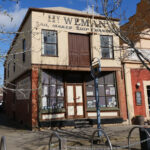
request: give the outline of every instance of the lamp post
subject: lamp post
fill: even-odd
[[[99,95],[98,82],[98,77],[101,71],[101,69],[100,60],[97,58],[93,58],[91,62],[91,74],[94,79],[95,93],[96,103],[97,117],[97,129],[100,129],[101,128],[101,124],[100,111]],[[98,132],[98,137],[102,136],[101,135],[101,133],[99,130]]]

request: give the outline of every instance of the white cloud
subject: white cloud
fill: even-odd
[[[20,8],[19,4],[15,5],[12,9],[13,10],[5,10],[7,13],[8,14],[0,13],[0,26],[4,26],[5,29],[10,31],[11,30],[15,29],[16,30],[17,30],[21,23],[27,11],[27,9],[25,8]],[[10,16],[11,16],[11,17],[8,17]],[[12,21],[11,18],[12,17]]]
[[[88,6],[87,8],[83,10],[83,12],[87,12],[89,14],[93,14],[93,11],[91,6]],[[94,14],[96,14],[98,13],[94,11]]]

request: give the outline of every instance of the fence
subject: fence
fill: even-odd
[[[135,146],[135,145],[144,143],[145,142],[150,141],[150,134],[145,128],[140,126],[135,126],[137,127],[134,127],[130,130],[127,138],[128,142],[127,145],[121,146],[116,148],[112,146],[112,143],[109,137],[105,132],[103,129],[95,130],[92,135],[91,138],[90,143],[91,141],[91,145],[81,146],[71,146],[67,144],[67,140],[65,138],[61,138],[59,134],[56,132],[52,132],[52,133],[49,138],[48,149],[49,150],[117,150],[126,149],[131,150],[131,147]],[[135,129],[141,129],[146,133],[147,137],[147,138],[131,144],[131,141],[130,141],[132,133]],[[0,150],[7,150],[6,145],[6,140],[4,136],[2,138],[1,136],[0,146]],[[95,141],[97,142],[101,140],[102,134],[105,138],[105,142],[103,146],[106,147],[104,148],[103,149],[102,145],[96,145],[95,147],[94,143]],[[99,132],[101,133],[101,135],[100,137],[96,137],[95,135]],[[145,149],[143,150],[148,150],[146,149]],[[54,139],[55,141],[52,140]],[[55,140],[54,138],[55,136]],[[96,138],[95,140],[95,136]]]
[[[135,126],[137,127],[134,127],[130,130],[127,138],[128,140],[128,144],[126,145],[115,148],[113,147],[109,137],[108,136],[105,132],[105,131],[101,129],[97,130],[94,131],[91,137],[91,146],[85,146],[87,147],[83,146],[68,146],[67,144],[67,140],[61,138],[58,134],[59,133],[54,132],[51,134],[49,142],[49,150],[117,150],[126,149],[131,150],[131,147],[136,146],[134,145],[140,144],[145,142],[150,141],[150,133],[144,128],[140,126]],[[130,138],[132,133],[135,129],[143,129],[145,133],[146,133],[148,137],[146,139],[142,140],[139,141],[131,144]],[[99,146],[96,147],[93,145],[95,134],[100,131],[102,135],[103,134],[106,139],[107,147],[103,148]],[[58,148],[54,147],[54,148],[51,147],[52,143],[52,139],[54,136],[54,135],[56,136],[59,142],[59,146]],[[145,148],[144,150],[146,150]]]
[[[0,146],[0,150],[6,150],[6,140],[4,136],[2,138],[1,136]]]

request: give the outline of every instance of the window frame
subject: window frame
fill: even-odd
[[[43,88],[44,90],[44,86],[47,86],[47,95],[43,95],[43,90],[42,92],[41,99],[42,97],[41,101],[45,96],[47,105],[44,109],[42,105],[41,110],[44,111],[50,110],[52,112],[56,112],[60,110],[63,110],[65,107],[65,90],[64,85],[63,78],[62,74],[60,75],[57,73],[48,73],[48,78],[48,83],[42,83],[42,88],[43,86],[42,90]],[[58,96],[57,93],[58,87],[63,87],[63,96]],[[51,86],[55,86],[55,96],[51,95],[50,90]],[[59,99],[62,99],[63,101],[63,107],[60,108],[58,107]],[[56,107],[54,107],[50,105],[52,100],[52,99],[56,99],[55,100]],[[53,76],[56,82],[54,83],[52,83],[51,77]],[[62,81],[62,82],[61,84],[58,80],[58,77],[60,77],[61,75]],[[43,73],[46,73],[47,74],[46,72]]]
[[[23,64],[25,62],[26,58],[26,53],[25,55],[26,51],[26,39],[24,39],[26,38],[22,39],[22,50],[23,48],[22,58]]]
[[[114,59],[114,44],[113,44],[114,42],[113,42],[113,35],[100,35],[100,49],[101,49],[101,59]],[[101,37],[111,37],[112,38],[112,43],[111,44],[112,46],[109,46],[109,47],[104,47],[102,46],[102,40],[101,40]],[[112,55],[112,57],[103,57],[102,50],[104,48],[105,49],[105,48],[109,48],[109,56],[110,54]],[[110,51],[110,50],[112,50]],[[111,53],[110,53],[111,52]]]
[[[14,60],[13,69],[14,73],[16,70],[16,66],[15,59],[16,57],[14,53],[13,56]]]
[[[109,74],[105,74],[102,76],[99,77],[99,81],[100,79],[100,77],[103,78],[103,82],[105,82],[101,84],[99,83],[98,82],[98,87],[103,85],[104,89],[104,94],[102,97],[99,92],[99,101],[100,99],[100,98],[104,97],[105,103],[105,107],[101,107],[101,109],[118,109],[119,106],[118,95],[117,83],[116,76],[116,72],[109,72]],[[108,96],[106,93],[107,85],[110,85],[108,84],[107,84],[105,80],[106,80],[106,75],[108,75],[111,74],[113,75],[113,82],[114,80],[113,86],[115,89],[115,94],[113,95],[109,94]],[[88,107],[88,97],[93,97],[93,100],[95,100],[95,92],[94,95],[92,96],[87,96],[87,91],[88,93],[87,89],[87,85],[88,87],[89,85],[94,87],[94,79],[92,84],[92,81],[91,79],[90,84],[88,83],[86,83],[86,90],[87,104],[87,109],[94,109],[94,107]],[[110,97],[115,97],[116,106],[114,107],[109,107],[107,99],[108,98]],[[95,89],[93,89],[94,93],[95,91]],[[95,108],[96,110],[96,105]]]
[[[56,30],[52,30],[42,29],[41,32],[41,37],[42,41],[41,39],[42,44],[40,45],[42,45],[42,49],[41,54],[42,56],[53,57],[58,57],[58,32]],[[55,32],[56,34],[56,43],[46,43],[44,41],[44,36],[43,31],[50,32]],[[56,55],[49,54],[45,54],[44,46],[45,44],[54,45],[55,44],[56,48]],[[47,34],[47,33],[46,32],[46,34]]]
[[[8,79],[9,78],[10,72],[10,63],[8,63],[7,74]]]

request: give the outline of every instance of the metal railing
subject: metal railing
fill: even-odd
[[[49,140],[49,150],[53,149],[51,148],[52,144],[52,140],[54,136],[55,137],[58,139],[59,145],[59,150],[62,150],[63,146],[62,143],[63,139],[61,139],[61,137],[57,134],[59,133],[53,132],[52,133]]]
[[[102,134],[105,136],[109,145],[110,149],[111,150],[113,149],[112,146],[111,142],[108,136],[103,129],[98,129],[94,131],[92,135],[91,142],[91,150],[93,150],[93,141],[96,133],[98,132],[99,133],[100,131],[102,137]]]
[[[6,150],[6,141],[5,136],[3,136],[1,137],[0,146],[0,150]]]
[[[150,140],[150,134],[145,128],[140,126],[135,126],[137,127],[133,127],[129,132],[128,137],[128,150],[130,150],[130,147],[135,145],[143,143],[149,140]],[[136,129],[140,129],[144,130],[148,137],[148,138],[139,142],[137,142],[133,144],[130,143],[130,139],[132,132]]]

